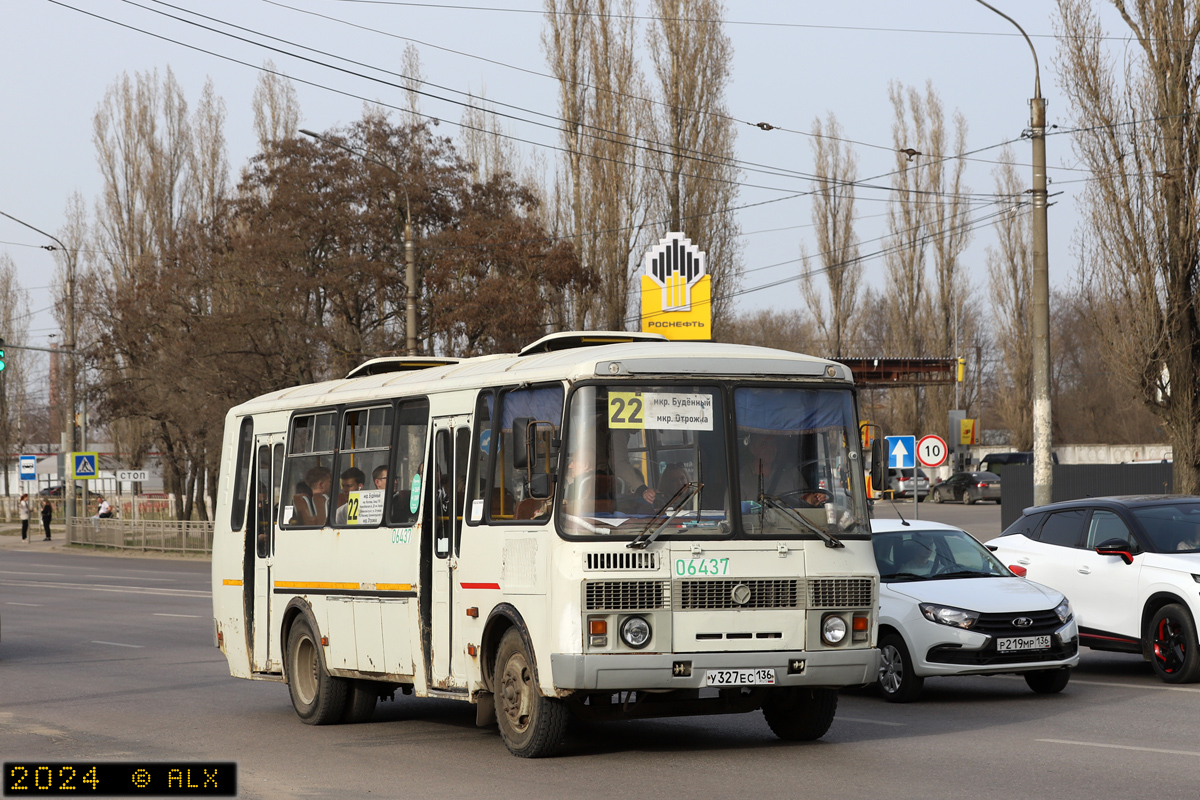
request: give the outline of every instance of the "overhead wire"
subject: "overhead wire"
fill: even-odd
[[[270,5],[284,8],[383,36],[422,45],[429,48],[482,61],[487,63],[555,81],[563,81],[573,86],[588,90],[605,92],[615,97],[649,103],[674,111],[682,111],[693,114],[703,114],[765,131],[779,131],[816,139],[824,139],[892,152],[897,148],[893,146],[883,145],[821,133],[799,130],[776,124],[752,121],[716,111],[687,108],[662,101],[591,84],[562,78],[546,73],[421,40],[362,25],[307,9],[298,8],[275,0],[260,0]]]
[[[422,96],[481,111],[502,118],[559,131],[557,126],[526,119],[468,102],[444,97],[329,64],[223,31],[155,9],[149,8],[134,0],[120,0],[126,4],[264,49],[401,90],[413,92]],[[661,149],[668,146],[660,142],[633,136],[633,142],[620,142],[590,133],[588,138],[611,143],[626,144],[648,152],[669,157],[679,155],[688,160],[721,166],[733,164],[746,171],[781,177],[837,183],[816,175],[737,159],[728,159],[699,151],[699,155]],[[409,76],[303,45],[183,8],[161,0],[149,1],[279,42],[407,80],[415,80]],[[788,192],[790,188],[767,186],[707,175],[683,173],[685,177],[771,191]],[[523,107],[504,103],[497,104],[564,123],[568,120]],[[972,196],[991,199],[992,195],[985,193],[948,193],[913,189],[908,191],[924,194]],[[666,172],[666,168],[656,168],[651,165],[632,164],[615,159],[606,159],[628,166]],[[896,191],[895,187],[879,186],[858,182],[857,187],[885,191]],[[467,92],[425,81],[421,82],[442,90],[470,96]],[[592,125],[581,126],[616,136],[626,135]],[[653,148],[638,144],[639,140],[658,146]],[[498,131],[484,131],[490,135],[506,136]],[[552,147],[514,138],[537,146]],[[459,123],[468,129],[480,130],[471,126]],[[596,158],[595,154],[587,153],[588,157]]]

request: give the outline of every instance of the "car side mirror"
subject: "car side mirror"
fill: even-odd
[[[1128,565],[1133,564],[1133,555],[1131,545],[1126,540],[1116,538],[1105,541],[1095,547],[1095,551],[1100,555],[1107,556],[1118,556]]]

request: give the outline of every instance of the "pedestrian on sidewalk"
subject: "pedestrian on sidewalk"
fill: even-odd
[[[20,497],[19,504],[19,515],[22,524],[21,537],[23,541],[27,540],[30,516],[30,509],[27,493],[23,493]]]
[[[44,541],[51,541],[50,526],[53,513],[53,507],[49,498],[45,498],[41,512],[41,516],[45,534]]]

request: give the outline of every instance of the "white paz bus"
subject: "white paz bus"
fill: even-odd
[[[403,692],[475,703],[479,725],[496,724],[508,749],[520,757],[549,756],[561,746],[568,715],[595,720],[761,711],[772,730],[783,739],[812,740],[825,734],[835,715],[838,686],[869,684],[877,675],[878,576],[871,545],[855,394],[849,369],[831,361],[770,349],[699,342],[669,342],[656,335],[590,332],[549,335],[518,353],[466,359],[392,358],[368,361],[344,379],[273,392],[230,410],[226,422],[213,557],[214,639],[237,677],[286,682],[297,714],[309,724],[366,721],[380,698]]]

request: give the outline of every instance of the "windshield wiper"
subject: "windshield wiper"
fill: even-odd
[[[897,573],[884,574],[880,576],[881,580],[897,578],[902,578],[920,580],[925,579],[925,576],[921,576],[910,572],[895,572]]]
[[[670,523],[685,510],[684,506],[702,490],[704,483],[690,482],[680,487],[676,492],[650,519],[633,541],[629,542],[626,546],[631,549],[644,549],[655,540]],[[674,509],[668,517],[652,533],[650,530],[664,513],[674,503]]]
[[[802,526],[815,533],[824,540],[826,547],[833,548],[841,548],[845,545],[832,535],[813,524],[806,519],[792,508],[784,504],[776,497],[769,495],[761,494],[759,500],[764,505],[779,511],[791,519],[799,522]]]
[[[931,576],[931,579],[959,578],[968,577],[1001,577],[990,573],[984,573],[973,570],[963,570],[951,572],[941,573]]]

